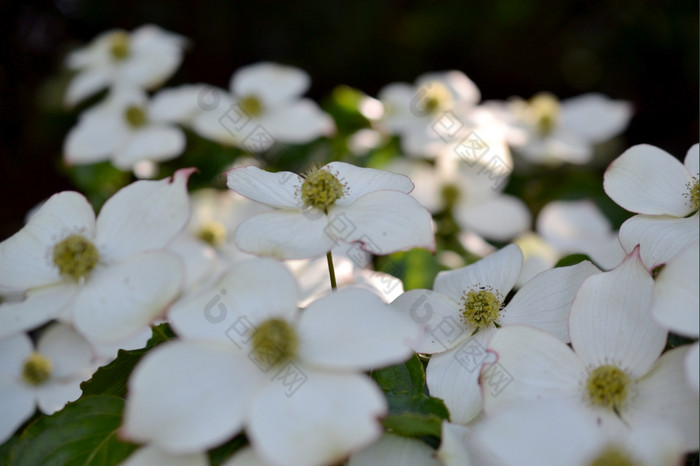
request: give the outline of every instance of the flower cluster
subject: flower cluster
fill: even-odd
[[[310,75],[298,68],[264,61],[236,70],[227,90],[203,84],[183,84],[148,95],[172,75],[181,62],[186,40],[152,25],[130,32],[110,30],[68,56],[68,67],[75,70],[64,99],[70,107],[93,95],[102,100],[81,112],[63,147],[68,168],[97,162],[118,186],[88,185],[86,192],[60,191],[28,214],[25,226],[0,245],[0,390],[3,396],[0,439],[9,464],[71,464],[75,459],[125,465],[409,465],[624,464],[673,465],[698,450],[699,250],[698,143],[689,149],[683,163],[655,146],[637,145],[616,157],[598,145],[622,133],[631,115],[631,104],[591,93],[558,101],[552,94],[482,103],[479,88],[461,71],[426,73],[413,84],[390,83],[374,98],[349,88],[335,92],[360,125],[348,125],[332,104],[322,107],[302,96],[310,86]],[[567,177],[571,166],[595,174],[595,187],[609,197],[548,198],[535,206],[510,180],[547,172]],[[615,203],[635,215],[612,221],[602,208]],[[605,174],[590,163],[595,157],[609,161]]]

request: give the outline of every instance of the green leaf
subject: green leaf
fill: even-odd
[[[375,371],[370,374],[373,379],[379,384],[383,391],[392,392],[405,392],[416,395],[424,394],[425,375],[423,365],[414,353],[414,356],[406,362]]]
[[[83,393],[82,397],[101,394],[114,395],[123,398],[126,396],[128,378],[135,366],[146,353],[151,348],[175,336],[167,324],[162,324],[157,326],[153,327],[153,333],[145,348],[137,350],[119,350],[117,358],[106,366],[100,368],[93,374],[92,378],[82,383],[81,386]]]
[[[209,451],[208,453],[211,466],[219,466],[228,460],[236,452],[243,447],[248,444],[247,437],[243,434],[239,434],[229,441],[222,445]]]
[[[417,395],[400,392],[390,392],[386,394],[389,405],[389,415],[382,420],[384,427],[398,434],[406,436],[415,436],[430,435],[440,438],[442,421],[449,418],[449,413],[442,400],[430,397],[423,394]]]
[[[566,256],[562,258],[555,264],[555,268],[558,267],[563,267],[575,265],[581,262],[586,260],[591,261],[591,260],[587,255],[583,254],[572,254]]]
[[[130,455],[138,446],[120,440],[116,434],[122,422],[123,400],[113,396],[102,395],[83,398],[76,402],[70,403],[62,410],[50,416],[44,417],[31,425],[22,435],[11,451],[8,466],[43,465],[73,465],[90,466],[118,464]]]

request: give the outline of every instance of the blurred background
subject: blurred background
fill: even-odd
[[[75,189],[61,165],[62,140],[76,121],[77,110],[64,110],[60,99],[68,76],[62,65],[67,52],[88,42],[98,34],[112,28],[132,29],[151,22],[192,40],[181,69],[164,86],[200,82],[226,87],[233,70],[264,59],[302,67],[312,75],[311,97],[321,102],[338,86],[344,83],[374,96],[381,87],[394,81],[412,81],[423,72],[456,69],[463,71],[480,87],[484,99],[505,99],[514,94],[527,98],[544,89],[564,98],[595,90],[633,103],[636,113],[624,138],[624,147],[642,143],[654,144],[682,159],[690,146],[698,141],[698,2],[618,0],[603,2],[575,1],[515,0],[443,2],[437,1],[359,0],[352,2],[302,1],[235,2],[226,0],[121,2],[101,0],[59,0],[51,1],[0,1],[0,114],[2,133],[0,140],[0,239],[10,236],[22,226],[26,211],[59,190]]]

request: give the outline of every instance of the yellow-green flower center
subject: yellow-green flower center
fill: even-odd
[[[700,206],[700,180],[698,180],[698,177],[694,177],[692,181],[687,184],[687,191],[685,195],[687,201],[690,205],[694,211],[698,210]]]
[[[344,186],[335,175],[321,168],[313,168],[305,175],[305,180],[301,187],[301,196],[302,200],[306,206],[314,207],[327,212],[327,209],[343,196],[344,192]]]
[[[128,57],[130,50],[130,44],[129,33],[122,31],[120,31],[113,34],[110,43],[109,49],[112,56],[115,60],[120,61]]]
[[[241,99],[239,104],[244,112],[248,115],[252,117],[257,117],[263,113],[263,104],[259,98],[253,95],[249,95]]]
[[[559,100],[551,94],[547,93],[540,93],[530,98],[529,106],[536,129],[541,137],[546,137],[553,131],[557,124],[560,110]]]
[[[272,365],[280,365],[294,358],[297,352],[299,344],[298,338],[294,329],[287,321],[277,318],[273,318],[263,322],[253,331],[252,338],[253,351],[258,358],[268,362]]]
[[[134,105],[129,105],[125,111],[124,117],[128,124],[131,128],[136,129],[142,127],[147,124],[147,117],[142,107]]]
[[[586,385],[586,391],[589,401],[595,406],[601,407],[612,411],[619,415],[620,409],[628,398],[630,385],[630,378],[626,373],[617,367],[612,365],[602,365],[590,372]]]
[[[442,198],[444,201],[446,206],[450,207],[455,205],[460,196],[460,189],[454,184],[447,184],[442,186],[441,192]]]
[[[463,302],[462,319],[464,323],[472,327],[477,331],[488,327],[492,324],[497,325],[497,321],[501,307],[501,301],[491,287],[480,287],[479,288],[470,290],[463,295]]]
[[[227,233],[226,227],[219,222],[212,220],[203,224],[197,233],[197,238],[214,247],[218,247],[224,243],[226,239]]]
[[[37,386],[42,384],[50,378],[52,370],[51,362],[45,357],[38,353],[33,353],[25,360],[22,375],[23,380],[29,384]]]
[[[612,446],[610,446],[603,449],[589,464],[591,466],[633,466],[636,464],[625,451],[619,448]]]
[[[443,84],[439,82],[431,82],[424,87],[425,95],[421,101],[421,110],[429,114],[435,114],[446,107],[452,99],[452,96],[448,88]]]
[[[53,260],[62,275],[77,281],[82,278],[86,278],[90,272],[99,261],[99,253],[93,243],[83,236],[79,234],[74,234],[64,239],[55,245],[53,251]]]

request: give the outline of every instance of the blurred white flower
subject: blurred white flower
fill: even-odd
[[[70,164],[83,164],[109,160],[118,168],[124,170],[134,170],[142,162],[152,162],[172,159],[180,155],[185,148],[186,140],[184,133],[180,128],[154,118],[151,111],[147,96],[139,88],[116,86],[105,100],[81,114],[77,125],[69,132],[64,143],[64,160]]]
[[[3,414],[0,418],[0,444],[8,439],[17,428],[33,414],[37,406],[45,414],[49,415],[63,408],[67,402],[75,400],[81,396],[80,383],[88,379],[97,367],[94,363],[93,353],[89,342],[69,326],[61,323],[54,323],[42,332],[35,348],[30,338],[22,333],[0,340],[0,407]]]
[[[69,54],[67,58],[67,67],[78,72],[70,82],[65,97],[66,104],[71,106],[106,87],[117,85],[131,86],[149,90],[159,86],[172,75],[181,63],[186,41],[183,37],[166,31],[154,25],[144,25],[130,33],[122,30],[110,30],[97,37],[87,46]]]
[[[435,458],[435,450],[419,439],[403,437],[392,433],[384,433],[377,441],[368,447],[351,455],[347,466],[439,466],[442,464],[439,460]]]
[[[183,271],[180,259],[163,249],[185,225],[189,217],[189,201],[186,185],[192,169],[185,169],[177,171],[173,178],[156,181],[138,181],[120,190],[105,203],[96,219],[92,206],[80,193],[68,191],[55,194],[31,217],[23,229],[0,244],[0,286],[27,291],[24,301],[0,305],[0,338],[37,327],[55,317],[74,322],[78,330],[91,340],[117,342],[138,332],[159,316],[180,291]]]
[[[170,454],[161,450],[156,447],[148,445],[140,448],[134,452],[124,461],[118,464],[121,466],[160,466],[164,465],[173,466],[209,466],[209,458],[206,452],[198,452],[180,455]]]
[[[537,234],[533,232],[526,232],[516,238],[513,242],[519,246],[523,254],[523,265],[519,276],[516,282],[516,287],[520,288],[531,279],[538,274],[554,267],[560,257],[550,244]]]

